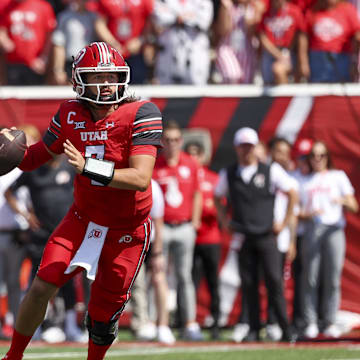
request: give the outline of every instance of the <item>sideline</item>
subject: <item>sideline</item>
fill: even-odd
[[[252,343],[248,344],[217,344],[204,346],[199,344],[192,346],[188,344],[185,346],[165,347],[161,346],[157,347],[153,347],[139,348],[139,346],[129,346],[124,349],[119,349],[109,350],[107,353],[107,357],[129,356],[163,355],[181,353],[196,353],[217,352],[240,351],[271,350],[277,350],[290,347],[295,349],[306,348],[344,348],[348,350],[360,350],[357,345],[349,343],[315,343],[310,343],[286,344],[281,345],[277,344]],[[83,357],[87,355],[87,349],[79,349],[79,351],[46,353],[25,353],[23,359],[69,359],[79,357]],[[358,357],[346,360],[360,360]],[[344,360],[346,359],[333,359],[336,360]]]

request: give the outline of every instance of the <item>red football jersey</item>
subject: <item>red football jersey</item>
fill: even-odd
[[[47,37],[56,27],[56,20],[54,12],[50,4],[44,0],[27,0],[23,1],[12,1],[0,18],[0,27],[6,27],[9,36],[15,45],[14,50],[6,55],[6,59],[8,63],[18,63],[30,66],[32,62],[41,55],[45,45]]]
[[[307,31],[309,35],[310,49],[315,50],[326,51],[338,53],[351,51],[351,40],[355,33],[355,32],[360,31],[360,23],[356,8],[351,3],[341,2],[332,9],[320,11],[309,10],[306,14],[306,21]]]
[[[94,122],[88,109],[80,100],[70,100],[61,104],[60,109],[51,121],[43,140],[51,151],[58,154],[63,152],[63,143],[67,138],[86,158],[90,156],[115,162],[115,169],[129,168],[129,155],[142,153],[148,154],[148,146],[159,146],[162,130],[162,118],[159,109],[152,103],[148,101],[138,101],[121,105],[118,109],[104,119]],[[82,175],[77,175],[74,184],[74,202],[79,211],[92,221],[101,225],[116,228],[120,228],[136,226],[145,221],[149,214],[152,204],[151,186],[144,192],[118,189],[102,185]]]
[[[217,244],[221,242],[221,236],[217,220],[217,211],[214,202],[214,189],[218,181],[218,174],[204,167],[199,170],[200,189],[202,194],[203,207],[202,212],[201,226],[198,232],[196,243],[199,244]]]
[[[159,156],[156,163],[153,176],[155,180],[157,180],[163,192],[165,201],[164,216],[164,222],[169,223],[178,223],[187,221],[191,221],[192,217],[193,199],[194,192],[199,190],[199,186],[198,175],[199,167],[196,161],[184,152],[181,152],[178,164],[175,166],[169,166],[162,155]]]
[[[146,22],[153,11],[154,4],[154,0],[99,0],[98,5],[98,12],[106,18],[108,27],[111,32],[122,45],[131,39],[142,35]],[[122,54],[125,58],[130,55],[127,51],[123,51]]]
[[[282,8],[275,12],[270,8],[268,12],[264,16],[260,26],[260,31],[264,32],[271,42],[280,47],[290,48],[294,39],[294,37],[298,31],[305,32],[305,24],[303,15],[301,12],[300,8],[293,4],[289,3],[285,3]]]

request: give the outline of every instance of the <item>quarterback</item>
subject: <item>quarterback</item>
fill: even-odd
[[[55,156],[64,153],[77,172],[74,187],[74,203],[63,220],[48,240],[37,275],[22,302],[17,319],[10,349],[3,359],[12,360],[22,360],[23,353],[36,329],[43,320],[49,300],[61,286],[78,272],[86,270],[88,278],[93,280],[86,319],[86,325],[89,332],[88,360],[102,360],[117,335],[118,320],[129,298],[132,285],[142,264],[149,245],[151,226],[149,214],[152,205],[151,178],[162,131],[162,118],[159,109],[151,102],[138,100],[128,94],[127,88],[130,78],[130,69],[119,52],[105,43],[95,42],[82,49],[73,62],[72,83],[78,98],[63,102],[51,121],[46,133],[41,141],[28,148],[20,167],[23,171],[31,171]]]

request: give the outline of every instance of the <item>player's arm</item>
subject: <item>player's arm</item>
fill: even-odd
[[[23,160],[18,166],[21,170],[26,171],[31,171],[39,167],[51,159],[55,154],[50,151],[42,140],[32,145],[26,149]],[[11,127],[10,129],[6,128],[2,129],[1,133],[9,132],[12,130],[16,130],[16,127]]]
[[[147,189],[150,184],[156,158],[151,155],[134,155],[129,158],[129,168],[120,169],[116,169],[112,180],[109,185],[109,186],[121,189],[144,191]]]
[[[60,118],[60,109],[52,118],[43,139],[27,148],[24,157],[22,161],[18,167],[24,171],[31,171],[39,167],[63,151],[63,140],[61,123]],[[6,131],[6,128],[1,131]]]
[[[68,139],[64,142],[64,151],[69,159],[69,163],[73,165],[78,173],[111,187],[122,189],[130,190],[145,191],[149,186],[151,179],[156,157],[156,146],[147,146],[151,148],[148,154],[135,154],[129,157],[129,167],[121,169],[114,169],[114,163],[109,161],[90,158],[85,159],[82,155]]]
[[[52,153],[41,139],[40,141],[28,147],[25,153],[24,157],[22,161],[18,167],[24,171],[31,171],[36,169],[54,157],[56,154]]]

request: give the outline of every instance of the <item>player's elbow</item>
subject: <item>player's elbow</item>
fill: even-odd
[[[148,179],[143,178],[139,179],[137,186],[137,190],[141,192],[145,192],[148,188],[150,184],[151,179]]]
[[[144,192],[148,189],[148,186],[140,185],[137,187],[137,191]]]

